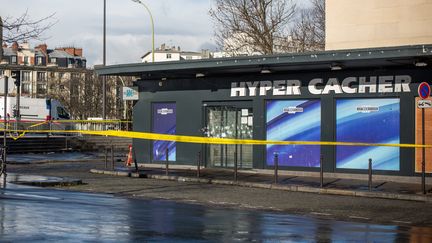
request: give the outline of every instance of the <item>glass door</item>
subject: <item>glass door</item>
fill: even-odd
[[[217,106],[206,106],[206,123],[207,133],[208,137],[226,138],[249,139],[253,139],[253,119],[252,108],[238,108],[234,106],[222,105]],[[211,167],[233,168],[235,161],[235,155],[237,155],[237,160],[238,168],[252,168],[252,145],[207,145],[207,164]]]

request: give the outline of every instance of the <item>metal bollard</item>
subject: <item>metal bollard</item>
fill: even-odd
[[[111,158],[112,170],[114,170],[114,147],[115,146],[111,145]]]
[[[200,177],[200,173],[201,159],[201,152],[198,152],[197,165],[197,175],[198,179]]]
[[[274,183],[277,184],[278,182],[278,155],[276,152],[274,155]]]
[[[372,191],[372,160],[370,157],[368,165],[368,183],[369,191]]]
[[[323,156],[321,153],[320,158],[320,186],[322,189],[324,185],[323,180],[323,173],[324,175],[323,166]]]
[[[108,154],[107,156],[108,150],[105,146],[105,169],[109,168],[108,167],[108,162],[107,158]]]
[[[167,147],[166,152],[166,164],[165,173],[167,177],[169,173],[169,150]]]
[[[238,167],[237,169],[238,165],[237,156],[237,152],[234,152],[234,180],[237,181],[238,177]]]
[[[136,155],[134,147],[132,147],[132,154],[135,167],[135,171],[138,172],[139,168],[138,170],[137,158],[136,160]]]

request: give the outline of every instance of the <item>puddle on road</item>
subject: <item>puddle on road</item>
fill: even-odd
[[[7,184],[6,189],[0,189],[0,241],[112,241],[116,242],[139,241],[179,241],[192,242],[261,241],[298,241],[303,242],[356,241],[365,242],[377,241],[384,242],[399,241],[430,242],[432,238],[432,229],[424,227],[414,227],[346,222],[303,216],[232,209],[207,207],[198,205],[177,203],[168,201],[128,199],[114,197],[110,195],[82,193],[38,188]]]

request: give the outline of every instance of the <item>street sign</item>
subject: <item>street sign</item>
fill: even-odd
[[[139,100],[139,98],[138,87],[123,87],[123,100]]]
[[[427,99],[430,95],[431,91],[431,89],[428,83],[427,82],[424,82],[420,83],[420,84],[418,88],[418,92],[419,96],[423,99]]]
[[[432,100],[418,100],[418,105],[417,103],[418,108],[424,109],[425,108],[432,108]]]

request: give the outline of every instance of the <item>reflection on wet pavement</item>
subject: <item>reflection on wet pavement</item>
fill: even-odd
[[[199,242],[256,241],[260,242],[289,241],[303,242],[316,241],[326,242],[331,241],[389,242],[393,241],[430,242],[432,238],[432,229],[424,227],[407,227],[336,221],[318,218],[266,212],[220,208],[155,200],[142,200],[119,198],[108,195],[83,193],[47,189],[8,184],[6,188],[0,189],[0,241],[18,241],[22,242],[47,241],[108,241],[117,242],[138,241]]]
[[[30,154],[32,153],[24,154],[9,154],[7,157],[9,163],[28,163],[46,161],[71,161],[88,160],[97,159],[99,154],[100,153],[93,153],[71,152],[66,152],[64,153],[48,153]]]

